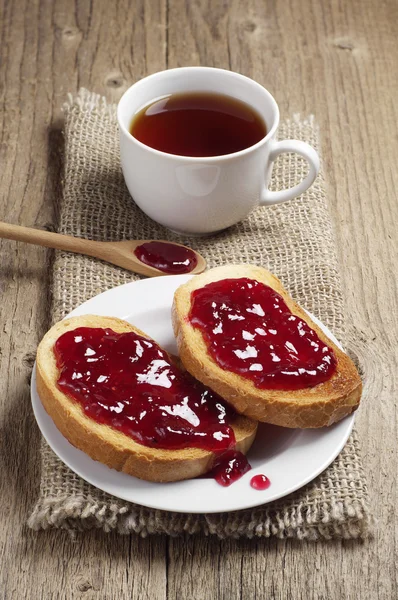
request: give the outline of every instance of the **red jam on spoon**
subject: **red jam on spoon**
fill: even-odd
[[[188,248],[166,242],[152,241],[146,242],[136,247],[134,251],[135,256],[143,263],[147,265],[155,268],[167,274],[183,274],[191,272],[197,265],[198,261],[195,252]]]
[[[252,381],[256,387],[264,389],[295,390],[314,386],[329,379],[335,371],[337,361],[333,351],[305,321],[292,313],[280,294],[265,284],[248,278],[218,280],[192,292],[189,319],[192,325],[201,330],[209,353],[220,367],[238,374]]]

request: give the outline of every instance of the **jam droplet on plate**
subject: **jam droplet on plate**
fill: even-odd
[[[270,480],[266,476],[262,474],[258,474],[258,475],[253,476],[250,481],[250,486],[256,490],[261,491],[265,490],[269,488],[271,484]]]
[[[260,389],[294,390],[314,386],[328,380],[335,372],[337,360],[333,351],[305,321],[292,313],[279,293],[270,287],[260,282],[247,278],[237,278],[213,282],[192,292],[189,319],[192,326],[201,330],[209,352],[219,366],[250,380]]]
[[[191,249],[166,242],[153,241],[146,242],[136,247],[134,251],[135,256],[143,263],[168,274],[183,274],[191,272],[197,265],[197,256]]]
[[[110,329],[81,327],[64,333],[55,343],[54,349],[59,374],[57,385],[67,395],[80,403],[86,415],[98,422],[119,430],[139,443],[153,448],[174,449],[193,447],[220,453],[235,447],[235,435],[231,426],[237,414],[217,395],[174,365],[167,354],[156,343],[133,332],[117,333]]]
[[[229,450],[218,457],[215,462],[212,470],[210,474],[217,482],[224,487],[228,487],[242,477],[247,472],[251,469],[251,467],[245,455],[239,451],[233,450]]]

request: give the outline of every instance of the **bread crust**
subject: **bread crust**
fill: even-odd
[[[156,482],[169,482],[197,477],[211,470],[215,457],[215,453],[195,448],[188,448],[180,450],[171,450],[152,448],[139,444],[125,434],[106,425],[98,423],[85,414],[79,402],[75,401],[64,394],[56,385],[59,373],[53,349],[56,340],[65,332],[80,327],[96,327],[109,328],[118,333],[133,331],[149,339],[148,335],[124,321],[116,318],[85,315],[64,320],[54,325],[40,343],[37,353],[37,391],[44,407],[61,433],[73,445],[87,454],[92,458],[112,468],[145,480]],[[254,440],[258,424],[251,419],[238,416],[233,425],[236,441],[236,449],[246,454]]]
[[[180,357],[186,369],[195,377],[231,403],[237,412],[254,419],[289,428],[316,428],[331,425],[353,412],[359,405],[362,388],[361,379],[351,359],[335,345],[311,319],[308,315],[289,295],[277,277],[262,267],[248,265],[230,265],[215,268],[193,278],[185,284],[179,287],[175,293],[172,311],[172,320]],[[200,330],[193,328],[188,319],[191,303],[191,292],[212,282],[224,279],[246,277],[255,279],[271,287],[281,295],[292,313],[305,320],[321,339],[334,349],[337,359],[337,369],[330,379],[311,388],[289,391],[257,388],[252,381],[218,366],[207,351],[207,347]]]

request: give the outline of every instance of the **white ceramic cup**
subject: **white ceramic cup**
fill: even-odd
[[[303,193],[311,186],[319,170],[319,156],[309,144],[295,140],[275,141],[279,120],[279,110],[276,101],[264,87],[247,77],[227,70],[204,67],[183,67],[156,73],[137,82],[126,91],[119,102],[117,113],[120,132],[120,145],[122,169],[129,192],[138,206],[155,221],[176,232],[203,235],[224,229],[242,220],[258,205],[265,206],[285,202]],[[141,109],[155,100],[169,95],[189,91],[213,92],[231,96],[247,103],[259,113],[266,123],[267,135],[253,146],[232,154],[212,157],[188,157],[169,154],[152,148],[135,139],[129,132],[133,117]],[[269,191],[268,186],[274,160],[283,152],[296,152],[308,161],[309,171],[305,179],[293,187],[280,191]]]

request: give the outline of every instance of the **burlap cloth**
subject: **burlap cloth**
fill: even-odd
[[[322,173],[308,192],[299,199],[282,205],[256,210],[243,222],[220,234],[205,238],[180,238],[153,222],[136,207],[125,186],[119,164],[118,134],[115,107],[96,95],[83,90],[74,98],[70,97],[65,109],[65,172],[59,231],[96,240],[147,238],[177,239],[199,250],[207,260],[210,267],[228,263],[254,263],[265,266],[278,275],[294,297],[328,326],[342,342],[346,343],[342,293],[331,223],[326,201]],[[54,527],[73,529],[102,528],[106,531],[115,529],[122,533],[135,532],[143,536],[155,533],[174,535],[185,533],[215,534],[220,537],[261,536],[295,537],[300,539],[361,538],[368,536],[369,513],[366,481],[360,458],[358,440],[354,433],[337,459],[322,475],[304,488],[280,501],[249,510],[220,514],[196,515],[167,512],[145,508],[115,498],[85,482],[64,465],[43,441],[41,448],[41,476],[40,495],[29,521],[29,526],[35,529]],[[60,320],[80,303],[109,288],[137,279],[134,274],[85,256],[57,252],[53,268],[52,323]],[[275,165],[272,182],[273,190],[291,186],[305,175],[306,166],[298,156],[285,154]],[[280,138],[302,139],[318,148],[318,131],[312,117],[304,120],[295,117],[280,124]]]

